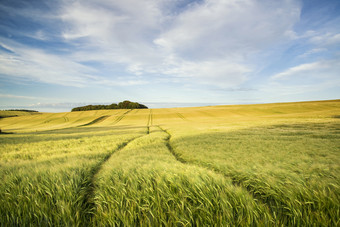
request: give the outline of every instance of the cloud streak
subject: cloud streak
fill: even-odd
[[[69,61],[61,56],[58,56],[46,53],[44,51],[19,45],[9,42],[12,44],[10,50],[13,53],[2,53],[0,57],[0,69],[1,73],[9,76],[30,79],[36,81],[67,86],[83,86],[92,80],[96,79],[95,70],[73,61]]]
[[[73,1],[69,4],[64,5],[64,10],[61,14],[61,19],[71,26],[63,32],[63,36],[67,42],[86,42],[86,48],[82,48],[74,55],[81,56],[83,61],[99,61],[103,64],[109,65],[114,64],[124,73],[148,77],[149,74],[156,74],[162,77],[185,78],[193,83],[216,85],[218,87],[229,87],[241,84],[247,80],[247,74],[253,70],[246,62],[249,55],[282,39],[298,19],[300,6],[293,1],[279,1],[274,4],[269,2],[247,1],[206,1],[189,5],[180,12],[168,10],[176,8],[176,1],[144,1],[130,0],[126,2],[120,1],[99,1]]]
[[[8,94],[0,94],[0,97],[3,98],[18,99],[28,99],[30,100],[41,99],[41,97],[37,97],[25,96],[16,95]]]
[[[123,93],[131,87],[157,91],[156,86],[162,91],[172,92],[189,87],[200,89],[206,88],[212,95],[214,88],[219,96],[223,90],[227,92],[242,87],[252,87],[254,92],[265,91],[264,87],[274,83],[278,86],[295,86],[305,84],[315,84],[329,80],[337,81],[339,66],[337,62],[339,54],[340,32],[336,25],[340,16],[334,16],[323,26],[318,22],[309,27],[307,22],[313,20],[326,21],[326,16],[322,15],[315,19],[319,11],[311,6],[305,7],[308,2],[292,0],[204,0],[194,1],[144,0],[81,0],[44,2],[39,0],[31,3],[23,1],[22,8],[0,2],[0,13],[2,17],[0,39],[0,78],[7,81],[13,79],[80,88],[92,87],[119,90]],[[302,9],[314,11],[307,15]],[[169,89],[169,84],[179,89]]]
[[[276,80],[284,80],[293,78],[302,77],[306,79],[306,81],[311,81],[307,79],[312,77],[317,78],[322,78],[335,79],[339,77],[340,67],[340,59],[335,59],[337,60],[327,60],[309,63],[303,64],[296,66],[290,68],[286,70],[285,71],[272,76],[271,79]]]

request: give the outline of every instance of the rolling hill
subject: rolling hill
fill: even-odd
[[[97,110],[20,116],[0,119],[0,127],[4,132],[13,133],[0,135],[0,175],[3,180],[0,184],[0,225],[128,225],[175,225],[179,226],[196,225],[219,225],[312,226],[339,226],[340,194],[340,118],[340,100],[310,102],[196,107],[188,108]]]

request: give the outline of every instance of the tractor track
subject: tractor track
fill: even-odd
[[[175,157],[175,159],[183,164],[187,164],[195,166],[209,170],[230,180],[232,184],[236,187],[241,188],[249,194],[256,201],[266,207],[272,216],[273,217],[275,216],[269,202],[260,197],[262,196],[258,194],[256,194],[250,188],[246,186],[241,182],[237,180],[234,176],[226,174],[220,170],[215,168],[207,167],[208,166],[198,164],[193,162],[189,162],[181,157],[178,153],[177,154],[172,146],[171,147],[170,141],[172,136],[171,135],[168,131],[159,126],[158,127],[159,129],[168,135],[166,139],[166,146],[171,154]]]
[[[80,127],[92,125],[103,121],[109,117],[110,117],[110,115],[107,115],[99,117],[88,123],[78,126],[76,127]]]
[[[78,126],[76,127],[80,127],[92,125],[103,121],[107,119],[109,117],[113,115],[106,115],[104,116],[99,117],[88,123]],[[113,123],[113,125],[117,124],[120,121],[130,112],[133,110],[129,110],[125,112],[116,118],[116,119]]]
[[[176,160],[184,164],[188,163],[187,162],[187,161],[180,157],[174,150],[170,143],[171,137],[172,137],[170,133],[166,130],[159,126],[158,127],[159,129],[168,135],[166,139],[166,146],[171,154],[175,157]]]
[[[184,117],[181,113],[176,113],[178,117],[182,119],[183,120],[188,121],[188,119]]]
[[[141,135],[127,141],[121,144],[114,150],[104,157],[102,161],[99,162],[91,169],[89,174],[84,180],[80,186],[81,190],[83,193],[80,200],[79,201],[80,205],[82,208],[82,215],[87,218],[83,219],[88,221],[86,223],[82,223],[85,227],[89,222],[91,223],[93,216],[95,212],[95,203],[94,199],[96,186],[95,180],[96,182],[96,177],[102,168],[105,163],[112,157],[112,155],[121,150],[125,148],[128,144],[137,139],[146,135]]]
[[[95,124],[103,121],[112,116],[118,115],[116,114],[112,115],[107,115],[99,117],[85,124],[80,125],[71,127],[59,128],[60,129],[45,130],[42,132],[46,132],[51,131],[49,132],[60,130],[69,129],[78,128]],[[113,123],[114,126],[116,124],[124,118],[126,114],[127,114],[132,110],[128,110],[119,116],[117,118]],[[69,121],[68,117],[64,117],[64,121],[66,122],[70,122]],[[72,122],[75,123],[78,121],[80,121],[83,119],[77,119],[79,120]],[[47,122],[45,122],[37,124],[38,125],[46,123]],[[83,112],[85,112],[84,110]],[[81,114],[83,114],[82,112]]]
[[[152,111],[150,108],[150,112],[148,117],[147,128],[147,134],[150,134],[150,127],[153,126],[153,118]]]
[[[129,110],[128,110],[119,116],[117,118],[113,123],[112,125],[114,125],[121,121],[128,113],[132,111],[132,109],[131,109]]]

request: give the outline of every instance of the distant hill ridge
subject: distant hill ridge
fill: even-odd
[[[113,103],[109,105],[89,105],[80,107],[76,107],[71,110],[72,112],[77,111],[81,111],[96,110],[115,109],[148,109],[148,107],[142,104],[136,102],[132,102],[127,100],[124,101],[117,104],[115,103]]]
[[[35,110],[21,109],[10,109],[8,110],[3,110],[6,111],[15,111],[28,112],[40,112]]]

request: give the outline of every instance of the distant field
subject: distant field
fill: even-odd
[[[37,112],[19,111],[6,111],[0,110],[0,118],[13,117],[22,116],[26,116],[30,115],[41,114]]]
[[[21,116],[0,118],[0,128],[5,134],[0,135],[0,187],[0,226],[112,226],[117,225],[134,226],[138,225],[157,226],[161,225],[196,226],[247,226],[251,225],[270,226],[340,226],[340,100],[326,101],[252,105],[240,105],[185,108],[127,110],[106,110],[60,113],[25,114]],[[5,112],[0,110],[0,116],[5,116]]]

